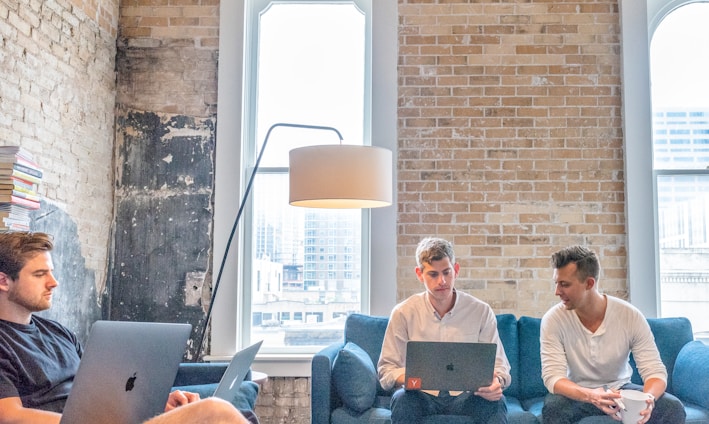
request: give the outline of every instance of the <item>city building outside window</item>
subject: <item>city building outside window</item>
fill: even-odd
[[[245,228],[243,281],[248,304],[243,313],[243,328],[250,341],[263,340],[262,352],[287,350],[314,352],[342,337],[345,317],[351,313],[363,311],[365,287],[369,284],[367,264],[361,257],[369,255],[369,210],[304,209],[288,206],[288,151],[306,145],[340,143],[336,133],[296,128],[278,128],[271,133],[254,183],[253,200],[245,215]],[[276,122],[336,127],[343,136],[345,144],[370,144],[371,57],[371,17],[369,1],[295,1],[254,1],[248,26],[250,36],[249,97],[253,102],[246,115],[247,133],[252,134],[245,158],[247,168],[252,167],[267,131]],[[348,260],[337,261],[347,254]]]
[[[706,25],[709,15],[709,3],[689,3],[678,5],[661,20],[651,35],[650,53],[651,65],[653,170],[656,195],[657,242],[660,288],[660,316],[685,316],[690,319],[697,338],[709,339],[709,316],[705,313],[709,303],[709,81],[706,76],[709,60],[706,50],[709,45],[709,30]]]

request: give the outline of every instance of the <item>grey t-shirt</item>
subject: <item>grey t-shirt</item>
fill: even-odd
[[[61,412],[72,386],[73,380],[78,368],[82,352],[82,346],[72,331],[57,322],[33,315],[30,324],[26,325],[0,320],[0,398],[20,397],[24,407]]]

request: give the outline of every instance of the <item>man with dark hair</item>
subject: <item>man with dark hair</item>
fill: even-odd
[[[450,242],[439,238],[426,238],[419,243],[416,253],[417,266],[414,271],[426,290],[408,298],[393,309],[385,334],[380,358],[378,362],[378,372],[381,384],[384,389],[398,388],[391,399],[391,418],[393,424],[412,424],[421,422],[425,416],[439,414],[470,416],[475,423],[507,423],[506,407],[502,390],[511,383],[510,366],[498,334],[496,318],[490,306],[473,296],[455,289],[455,281],[460,269]],[[446,393],[404,390],[406,345],[409,340],[427,341],[474,342],[497,343],[494,377],[490,386],[463,393]]]
[[[601,267],[594,251],[582,246],[571,246],[554,253],[551,258],[557,295],[561,301],[543,316],[541,326],[541,344],[542,378],[550,394],[546,397],[542,413],[545,424],[575,423],[587,416],[605,417],[609,422],[620,421],[617,401],[620,397],[619,389],[639,390],[649,394],[646,408],[641,413],[641,423],[684,423],[685,412],[682,404],[677,398],[665,392],[667,379],[667,370],[662,362],[647,320],[638,309],[626,301],[600,293],[597,286]],[[629,363],[629,356],[632,351],[644,386],[631,383],[632,369]]]
[[[51,255],[53,240],[48,234],[25,232],[0,232],[0,423],[59,423],[63,407],[71,389],[73,379],[79,366],[82,348],[75,335],[69,329],[56,322],[33,314],[51,308],[53,291],[58,284],[53,275],[53,265]],[[145,424],[194,423],[249,423],[242,414],[228,402],[214,398],[199,400],[199,395],[187,392],[177,391],[170,394],[164,413],[150,420]]]

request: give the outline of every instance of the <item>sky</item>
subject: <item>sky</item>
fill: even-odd
[[[652,99],[654,107],[709,107],[709,24],[709,3],[693,3],[677,9],[668,15],[658,26],[651,41],[650,51],[651,69]]]

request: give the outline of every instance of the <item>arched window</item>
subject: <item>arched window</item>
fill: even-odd
[[[660,288],[660,310],[662,316],[687,316],[692,322],[695,332],[709,332],[709,317],[706,313],[709,303],[709,77],[709,28],[705,25],[709,18],[709,3],[686,3],[678,6],[661,19],[651,35],[650,59],[652,122],[653,170],[656,192],[657,241]]]
[[[707,270],[701,238],[705,235],[709,214],[693,204],[701,200],[709,181],[705,175],[707,164],[700,165],[704,159],[701,111],[709,108],[696,101],[709,99],[700,86],[707,84],[703,79],[692,81],[684,73],[696,57],[707,57],[708,42],[699,39],[703,24],[693,24],[687,16],[685,7],[707,9],[709,5],[683,0],[621,0],[622,55],[623,65],[623,96],[626,178],[628,248],[627,252],[630,300],[648,316],[689,316],[696,333],[709,330],[709,320],[705,314],[696,317],[692,309],[709,307],[709,284],[702,284],[702,267]],[[679,57],[663,57],[668,41],[673,54],[691,49]],[[682,31],[672,29],[678,19]],[[686,89],[689,96],[678,96]]]
[[[270,125],[279,122],[336,127],[348,139],[396,150],[396,119],[397,3],[393,0],[235,0],[220,2],[220,26],[218,107],[215,179],[215,205],[213,269],[216,276],[255,156]],[[355,223],[335,217],[322,226],[322,221],[302,209],[299,241],[293,241],[293,228],[281,210],[288,207],[286,199],[272,207],[263,202],[286,186],[276,180],[286,174],[288,166],[277,153],[285,154],[299,142],[306,144],[334,143],[338,140],[324,139],[328,132],[291,131],[281,127],[270,138],[259,168],[261,172],[254,183],[250,200],[255,207],[246,210],[239,226],[239,233],[227,256],[211,322],[209,359],[228,359],[239,348],[298,323],[315,323],[332,320],[353,311],[382,315],[388,314],[396,299],[396,207],[379,208],[356,214]],[[310,354],[319,348],[289,345],[279,336],[264,343],[256,360],[256,368],[273,376],[308,376],[310,371]],[[343,52],[359,57],[361,64],[357,65],[326,53],[305,60],[306,54],[327,51],[315,45],[333,41],[344,29],[358,34],[360,47],[343,46]],[[321,280],[349,280],[361,282],[351,308],[333,311],[322,305],[331,302],[336,290],[318,290],[329,286]],[[313,103],[321,109],[305,114],[313,85],[328,81],[328,73],[341,82],[328,85],[341,101],[323,100]],[[360,100],[348,98],[340,91],[343,78],[354,67],[359,67],[360,76],[353,76],[350,85],[360,89]],[[317,8],[327,13],[310,25],[295,8],[313,14]],[[336,109],[352,118],[351,122],[335,121],[330,112]],[[323,36],[308,41],[301,37],[310,31],[319,31]],[[310,75],[298,76],[295,67],[312,66]],[[276,263],[278,258],[297,256],[300,263]],[[342,15],[360,29],[342,27]],[[351,263],[326,262],[332,256],[347,259]],[[270,67],[278,72],[260,76],[259,71]],[[286,301],[272,308],[265,304],[280,299]],[[253,212],[259,208],[272,209],[275,214]],[[298,299],[286,299],[284,295],[298,292]],[[279,52],[270,58],[261,48]],[[272,32],[275,37],[270,39],[260,31]],[[289,49],[278,50],[290,41]],[[284,248],[283,240],[293,242]]]

